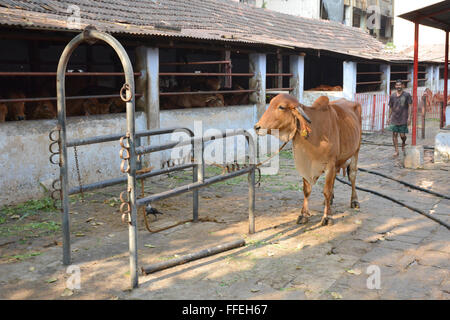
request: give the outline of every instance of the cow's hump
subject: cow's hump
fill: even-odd
[[[329,98],[326,96],[320,96],[320,97],[316,99],[312,105],[312,108],[314,108],[318,110],[328,110],[329,104]]]

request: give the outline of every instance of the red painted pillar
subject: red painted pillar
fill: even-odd
[[[418,74],[418,44],[419,26],[418,22],[415,22],[414,47],[414,60],[413,83],[413,99],[412,122],[412,145],[415,146],[416,144],[416,138],[417,116],[417,100]]]
[[[385,109],[386,103],[383,103],[382,118],[381,132],[382,131],[384,134],[385,120]]]
[[[450,32],[446,31],[445,48],[445,54],[444,75],[444,101],[443,106],[441,110],[441,117],[440,128],[444,127],[445,123],[445,113],[447,102],[447,96],[448,96],[447,92],[448,88],[448,69],[449,41],[449,33]]]

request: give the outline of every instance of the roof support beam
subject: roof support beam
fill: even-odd
[[[448,94],[448,70],[449,42],[449,31],[446,31],[445,38],[445,54],[444,75],[444,99],[441,114],[440,128],[444,127],[445,123],[445,113],[447,104]]]
[[[414,62],[413,85],[413,99],[412,122],[412,145],[416,147],[416,143],[417,111],[418,97],[417,97],[418,75],[418,47],[419,27],[419,23],[415,22],[414,45]]]

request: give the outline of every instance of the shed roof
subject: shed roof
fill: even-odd
[[[137,0],[133,1],[117,0],[65,0],[61,1],[49,0],[0,0],[0,24],[38,29],[54,29],[78,32],[88,25],[93,24],[100,30],[112,33],[139,35],[189,38],[238,42],[321,50],[368,59],[387,60],[382,43],[361,29],[347,26],[337,22],[299,17],[280,13],[227,0]],[[68,18],[73,11],[67,11],[70,5],[77,5],[80,10],[81,23],[79,27],[68,24]]]
[[[419,22],[420,24],[439,29],[446,31],[450,31],[450,1],[446,0],[435,4],[412,11],[403,14],[398,16],[400,17],[413,22]]]

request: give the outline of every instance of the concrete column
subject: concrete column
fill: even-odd
[[[136,56],[136,69],[141,72],[141,76],[136,80],[136,92],[144,94],[136,102],[136,109],[145,112],[147,121],[147,129],[156,129],[160,127],[159,80],[159,48],[137,47]],[[147,166],[149,160],[155,168],[160,168],[159,157],[154,157],[158,154],[150,156],[150,159],[146,158],[144,160]],[[149,136],[146,141],[141,141],[142,144],[150,144],[151,140],[153,144],[159,143],[159,136],[150,138]]]
[[[353,100],[355,96],[356,92],[357,67],[357,63],[356,62],[348,61],[344,61],[343,64],[343,90],[344,98],[348,99],[349,100]]]
[[[433,92],[435,92],[439,91],[439,65],[434,65],[433,68],[433,80],[434,78]]]
[[[302,55],[290,55],[290,73],[293,74],[290,80],[290,87],[293,88],[292,95],[296,97],[299,101],[299,102],[303,103],[304,81],[304,54]]]
[[[412,93],[413,84],[414,76],[414,65],[412,64],[410,65],[408,65],[408,79],[409,81],[406,86],[407,88],[411,88],[411,95]]]
[[[249,54],[249,71],[255,75],[249,79],[249,88],[256,90],[254,93],[250,94],[250,102],[256,105],[256,122],[262,116],[266,109],[266,54],[258,53]]]
[[[433,70],[433,66],[431,65],[427,65],[426,68],[426,73],[425,78],[427,78],[427,80],[425,82],[425,87],[431,89],[429,90],[433,90],[433,79],[434,81],[433,77],[434,73]]]
[[[380,72],[384,72],[383,73],[381,76],[381,80],[382,82],[380,86],[380,90],[384,92],[385,92],[385,94],[389,95],[390,91],[390,85],[391,77],[390,79],[391,66],[387,64],[384,64],[380,65]]]

